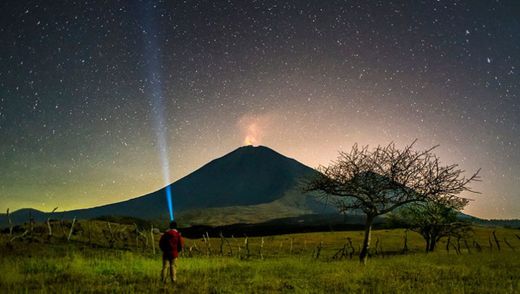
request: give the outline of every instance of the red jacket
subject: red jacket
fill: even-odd
[[[165,232],[161,237],[159,242],[159,246],[163,253],[163,259],[170,259],[177,258],[179,253],[183,249],[184,245],[184,241],[181,235],[178,231],[174,229],[170,229]]]

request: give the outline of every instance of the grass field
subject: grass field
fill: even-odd
[[[123,292],[128,293],[160,292],[209,293],[256,293],[271,292],[294,293],[344,293],[348,292],[375,293],[520,293],[520,247],[519,230],[497,228],[496,233],[501,246],[500,252],[492,239],[493,249],[488,246],[493,229],[475,228],[474,233],[468,240],[470,251],[463,244],[459,255],[454,249],[447,252],[444,243],[439,244],[437,251],[431,254],[424,253],[422,239],[415,233],[408,232],[408,254],[402,254],[404,230],[375,230],[373,236],[373,243],[378,242],[377,255],[374,247],[372,256],[366,266],[361,265],[356,258],[331,259],[345,243],[346,238],[350,237],[356,251],[361,241],[362,232],[334,232],[299,234],[264,237],[264,247],[261,237],[248,238],[249,255],[243,238],[226,238],[220,255],[220,238],[210,238],[209,245],[201,239],[186,241],[187,249],[179,263],[177,284],[164,287],[159,278],[161,263],[159,253],[153,254],[150,246],[133,247],[129,245],[125,248],[108,248],[99,243],[90,244],[84,240],[86,233],[75,235],[69,243],[59,236],[50,242],[16,240],[11,248],[6,247],[0,251],[0,292],[15,293]],[[479,253],[473,242],[477,242],[482,249]],[[318,246],[322,248],[317,259]]]

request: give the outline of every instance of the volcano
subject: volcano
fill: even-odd
[[[287,157],[267,147],[261,146],[244,146],[210,162],[170,185],[176,217],[181,223],[219,225],[235,223],[256,223],[284,217],[293,217],[302,215],[329,212],[331,208],[319,203],[312,195],[302,192],[302,183],[317,173],[317,171],[293,159]],[[72,218],[87,219],[105,216],[121,216],[152,220],[157,219],[168,219],[168,210],[164,188],[151,193],[125,201],[97,207],[68,211],[54,214],[54,218]],[[14,212],[12,216],[16,223],[21,219],[27,220],[27,210],[20,210],[20,213]],[[32,216],[37,220],[46,217],[47,214],[32,210]]]

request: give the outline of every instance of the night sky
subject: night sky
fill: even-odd
[[[482,182],[472,185],[481,195],[465,195],[475,199],[464,212],[486,218],[516,218],[520,217],[520,23],[520,5],[519,1],[227,1],[17,1],[3,0],[0,7],[0,210],[30,207],[45,210],[82,208],[124,200],[148,193],[184,176],[211,160],[246,144],[264,145],[312,167],[327,163],[336,158],[337,150],[349,150],[353,143],[376,145],[394,141],[400,146],[418,139],[418,149],[440,144],[436,152],[445,163],[458,163],[470,173],[481,167]]]

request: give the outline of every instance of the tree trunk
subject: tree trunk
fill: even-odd
[[[429,252],[430,246],[430,239],[429,235],[423,235],[424,238],[426,242],[426,247],[425,249],[427,254]]]
[[[430,241],[430,246],[429,244],[428,252],[433,252],[435,248],[436,244],[436,238],[434,237],[432,237]]]
[[[360,261],[364,264],[366,264],[368,257],[371,235],[371,229],[374,218],[374,216],[368,215],[367,214],[365,228],[365,232],[363,244],[359,257]]]

